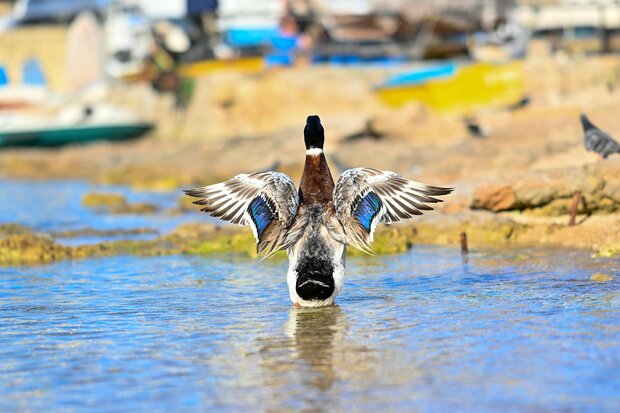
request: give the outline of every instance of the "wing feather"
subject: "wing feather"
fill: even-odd
[[[435,197],[443,196],[451,193],[454,189],[427,185],[406,179],[394,172],[377,170],[373,168],[355,168],[343,172],[336,185],[334,192],[334,204],[337,217],[343,226],[346,237],[349,244],[363,251],[371,252],[370,246],[373,240],[374,231],[378,222],[392,223],[411,218],[433,209],[431,205],[443,201]]]
[[[280,250],[288,247],[286,233],[291,224],[297,212],[299,200],[295,186],[291,179],[284,174],[276,172],[262,172],[251,174],[240,174],[228,181],[208,186],[183,191],[188,195],[199,198],[192,203],[202,206],[201,210],[213,216],[235,224],[250,226],[258,244],[256,249],[259,253],[266,252],[268,256]]]

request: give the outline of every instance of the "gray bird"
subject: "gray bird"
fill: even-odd
[[[589,121],[585,114],[581,113],[580,118],[584,133],[584,143],[586,150],[596,152],[601,158],[605,159],[610,155],[614,153],[620,153],[620,145],[608,134],[599,129]]]
[[[343,286],[346,248],[350,246],[370,253],[376,225],[380,222],[392,223],[411,218],[433,209],[430,205],[442,201],[436,197],[448,195],[453,189],[427,185],[409,180],[393,172],[367,168],[347,169],[334,184],[324,153],[324,131],[318,116],[309,116],[304,131],[306,150],[305,164],[298,192],[290,177],[278,172],[264,172],[239,175],[225,182],[185,191],[187,195],[200,198],[193,203],[203,206],[201,210],[211,215],[236,224],[250,226],[256,239],[258,252],[269,256],[280,250],[287,250],[289,265],[287,276],[290,298],[296,306],[318,307],[332,304]]]

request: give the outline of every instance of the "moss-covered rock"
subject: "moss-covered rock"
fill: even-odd
[[[377,229],[372,246],[373,253],[377,255],[397,254],[408,251],[413,246],[412,241],[415,236],[415,229],[410,227],[386,226]],[[347,254],[354,256],[364,255],[367,253],[354,248],[347,248]]]
[[[15,235],[21,235],[32,234],[34,231],[28,227],[20,224],[12,223],[8,223],[4,224],[0,224],[0,238],[4,238],[8,236]]]
[[[158,234],[157,230],[150,228],[119,229],[105,230],[101,230],[90,228],[82,228],[82,229],[58,231],[54,231],[49,234],[54,238],[67,238],[90,237],[114,237],[128,235],[139,235]]]
[[[107,213],[118,214],[149,214],[157,212],[159,208],[156,205],[144,202],[128,204],[122,206],[109,209]]]
[[[122,194],[112,193],[86,193],[82,199],[82,205],[88,207],[96,209],[98,211],[113,214],[150,214],[158,211],[158,207],[156,205],[144,202],[136,203],[129,203]]]
[[[590,218],[580,225],[571,227],[543,218],[514,218],[482,211],[472,211],[455,215],[435,213],[410,224],[382,226],[377,229],[373,250],[376,255],[403,253],[416,244],[441,244],[458,246],[462,232],[467,233],[470,250],[491,247],[514,245],[544,245],[586,248],[594,250],[597,257],[609,257],[620,253],[620,235],[617,230],[620,224],[620,217],[603,215]],[[171,233],[149,240],[125,240],[73,247],[56,243],[51,236],[37,233],[21,226],[0,226],[0,236],[4,227],[5,235],[0,237],[0,265],[12,265],[46,263],[57,260],[125,254],[136,255],[195,254],[199,255],[238,254],[253,258],[257,257],[255,241],[250,229],[237,226],[219,226],[211,224],[195,223],[180,225]],[[365,254],[350,247],[347,253],[354,256]],[[278,252],[276,259],[285,257],[285,252]]]
[[[57,260],[66,259],[71,257],[71,248],[62,246],[54,242],[52,238],[47,235],[32,233],[26,234],[16,234],[0,239],[0,264],[5,265],[12,265],[33,264],[51,262]]]
[[[411,242],[417,243],[440,244],[456,245],[460,244],[460,233],[465,232],[468,238],[469,244],[473,246],[489,246],[509,244],[514,242],[520,232],[524,230],[524,226],[507,217],[501,216],[487,212],[475,211],[456,215],[443,215],[435,214],[413,224],[414,232]]]
[[[85,194],[82,198],[82,205],[86,207],[95,208],[119,208],[123,207],[127,205],[127,201],[124,195],[116,193],[106,193],[94,192]]]
[[[613,279],[615,278],[611,275],[602,273],[594,273],[590,278],[591,281],[598,282],[607,282],[615,280]]]
[[[620,254],[620,243],[616,245],[608,245],[600,247],[599,247],[597,251],[595,252],[594,257],[603,258],[610,258]]]

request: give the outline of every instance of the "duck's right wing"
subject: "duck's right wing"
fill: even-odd
[[[434,197],[450,194],[453,189],[427,185],[406,179],[394,172],[367,168],[357,168],[344,171],[336,184],[334,191],[334,206],[336,215],[342,226],[346,235],[347,242],[351,245],[366,252],[371,252],[370,245],[373,240],[374,231],[378,222],[391,223],[421,215],[425,211],[434,209],[427,204],[442,202]]]
[[[237,224],[250,226],[257,241],[257,250],[260,254],[265,250],[267,257],[279,250],[287,248],[286,241],[286,230],[290,227],[297,212],[299,200],[295,185],[287,175],[277,172],[262,172],[251,174],[240,174],[225,182],[212,185],[183,191],[188,195],[201,198],[193,203],[204,207],[200,210],[220,219]]]

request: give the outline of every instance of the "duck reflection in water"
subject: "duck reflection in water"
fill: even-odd
[[[343,310],[338,306],[317,308],[290,308],[289,316],[280,333],[269,338],[260,340],[258,347],[260,356],[261,382],[273,390],[271,402],[277,406],[295,399],[294,404],[300,403],[312,411],[321,411],[325,407],[323,403],[330,400],[334,383],[341,378],[340,373],[343,356],[343,349],[346,345],[349,322]]]
[[[339,305],[323,308],[292,308],[289,313],[289,318],[285,326],[285,332],[293,341],[295,355],[309,367],[312,373],[309,377],[313,386],[322,391],[329,389],[335,380],[335,370],[334,366],[335,358],[340,354],[338,350],[344,342],[348,325],[347,317]]]

